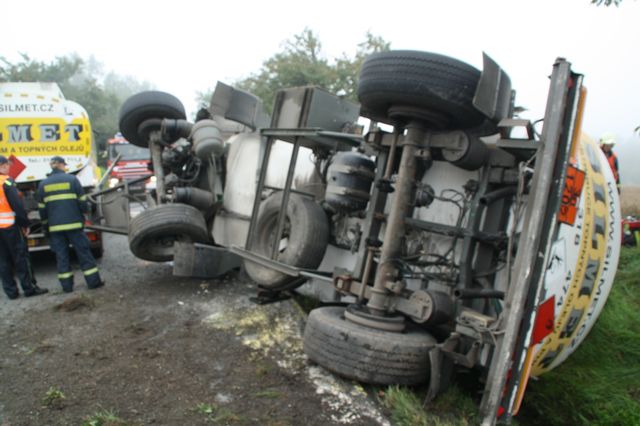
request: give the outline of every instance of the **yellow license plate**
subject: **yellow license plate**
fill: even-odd
[[[38,245],[36,239],[31,238],[29,239],[28,240],[28,247],[34,247]]]

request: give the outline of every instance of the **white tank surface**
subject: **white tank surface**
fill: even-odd
[[[620,202],[614,177],[606,159],[595,141],[583,134],[577,151],[575,169],[579,170],[577,179],[584,180],[574,224],[560,223],[556,238],[551,248],[541,301],[554,305],[554,331],[536,346],[534,352],[532,375],[538,376],[560,365],[580,345],[594,325],[604,306],[613,284],[618,263],[621,241],[621,223]]]
[[[223,203],[224,211],[215,217],[213,229],[213,236],[216,243],[226,246],[234,245],[244,247],[248,230],[249,222],[253,207],[261,155],[263,151],[260,145],[265,143],[258,133],[240,133],[229,138],[226,142],[229,146],[228,157],[226,163],[227,170],[224,199]],[[292,145],[281,141],[276,141],[272,147],[266,181],[266,185],[279,188],[284,188],[288,167],[292,151]],[[299,152],[295,170],[293,188],[297,189],[308,185],[313,179],[315,172],[315,166],[312,160],[312,150],[302,147]]]
[[[52,156],[61,156],[65,158],[70,172],[80,171],[92,161],[92,130],[87,113],[83,107],[72,101],[66,100],[57,84],[53,83],[0,83],[0,153],[13,160],[14,166],[20,168],[15,181],[19,183],[41,181],[50,171],[49,161]]]

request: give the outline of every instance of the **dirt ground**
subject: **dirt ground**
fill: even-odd
[[[107,285],[99,290],[88,290],[76,268],[76,292],[63,294],[56,279],[55,264],[51,255],[41,254],[33,258],[40,286],[51,290],[48,295],[11,301],[1,294],[0,305],[0,425],[70,425],[129,424],[197,425],[201,424],[276,425],[389,424],[379,406],[359,386],[343,381],[308,363],[302,351],[301,333],[305,316],[298,306],[291,301],[259,306],[249,301],[256,289],[234,272],[222,279],[208,281],[172,277],[170,265],[144,262],[131,256],[124,236],[106,236],[106,252],[99,266]]]

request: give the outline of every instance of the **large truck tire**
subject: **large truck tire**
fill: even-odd
[[[321,263],[329,241],[329,225],[327,216],[321,206],[311,199],[291,192],[287,206],[285,228],[277,261],[292,266],[311,269],[317,268]],[[257,218],[255,235],[251,251],[270,257],[274,239],[277,231],[277,220],[281,208],[282,192],[277,192],[268,197],[262,204]],[[273,290],[277,290],[292,281],[293,277],[245,259],[244,264],[247,273],[251,279],[263,287]]]
[[[126,100],[120,108],[119,117],[119,128],[124,137],[132,144],[142,147],[148,147],[148,138],[151,131],[160,129],[162,119],[186,119],[186,114],[183,104],[174,96],[165,92],[155,91],[145,91],[132,96]],[[140,126],[143,122],[147,122],[143,128]]]
[[[429,353],[437,343],[434,337],[424,330],[414,326],[403,332],[384,331],[367,327],[351,322],[344,317],[345,307],[322,307],[311,311],[306,324],[303,341],[304,351],[311,361],[340,376],[366,383],[381,385],[390,385],[394,384],[411,385],[422,383],[428,380],[430,372]]]
[[[437,130],[470,129],[482,126],[486,117],[471,104],[480,78],[480,71],[464,62],[442,55],[427,52],[403,50],[374,53],[364,60],[359,77],[357,92],[365,116],[375,120],[393,124],[397,115],[409,114],[413,112],[422,117]]]
[[[173,260],[174,254],[174,245],[175,241],[204,243],[209,240],[206,223],[202,213],[194,207],[184,204],[164,204],[144,211],[131,220],[129,227],[129,243],[131,251],[135,256],[141,259],[156,262],[163,262]]]

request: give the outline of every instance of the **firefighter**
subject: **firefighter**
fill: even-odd
[[[617,188],[620,194],[620,178],[619,173],[618,160],[616,155],[612,149],[615,144],[615,138],[610,134],[604,134],[600,139],[600,145],[601,149],[605,155],[613,173]]]
[[[90,250],[89,240],[84,232],[84,214],[88,212],[88,205],[81,184],[75,176],[65,173],[66,165],[64,158],[56,156],[51,159],[50,164],[52,171],[50,175],[39,184],[37,195],[41,217],[44,227],[48,233],[50,246],[56,257],[58,278],[64,292],[72,292],[74,287],[73,276],[69,255],[69,244],[73,245],[76,254],[87,285],[89,289],[95,289],[103,286],[95,260]]]
[[[35,280],[33,276],[27,246],[24,239],[24,235],[28,235],[29,229],[29,220],[13,180],[8,176],[10,164],[5,156],[0,155],[0,273],[4,290],[9,299],[15,299],[19,297],[18,288],[14,279],[14,270],[17,274],[25,297],[35,296],[47,293],[48,289],[42,289],[35,285]]]

